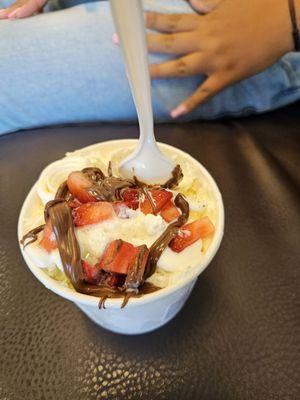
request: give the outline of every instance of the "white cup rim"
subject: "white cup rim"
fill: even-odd
[[[216,205],[218,208],[218,221],[213,239],[199,267],[195,267],[193,273],[188,275],[179,282],[143,296],[131,298],[126,307],[133,307],[137,306],[161,299],[182,288],[202,273],[212,260],[219,248],[224,234],[224,207],[222,197],[218,187],[215,181],[205,167],[198,161],[190,155],[179,149],[164,143],[159,142],[159,147],[167,149],[174,150],[197,165],[201,172],[205,177],[213,191],[216,198]],[[85,305],[92,306],[98,306],[99,302],[99,297],[91,296],[77,292],[73,289],[63,286],[60,282],[55,280],[45,273],[42,268],[36,266],[20,245],[20,241],[23,235],[23,221],[25,217],[27,207],[30,203],[32,198],[36,193],[37,181],[31,189],[26,198],[22,206],[18,222],[18,240],[21,252],[25,260],[28,267],[38,280],[47,288],[57,294],[71,301]],[[102,142],[86,147],[83,149],[91,150],[102,144],[107,143],[116,144],[121,142],[125,146],[134,144],[138,141],[135,139],[121,139]],[[111,298],[106,300],[105,305],[106,308],[120,308],[123,298]]]

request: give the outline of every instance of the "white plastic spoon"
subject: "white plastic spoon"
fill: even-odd
[[[138,145],[134,152],[120,165],[120,171],[123,176],[130,177],[134,175],[141,180],[147,183],[163,183],[171,177],[171,173],[175,166],[174,162],[163,155],[158,148],[154,135],[152,103],[151,102],[151,91],[146,43],[146,37],[143,12],[140,0],[110,0],[112,12],[125,62],[127,74],[138,116],[140,131],[140,136]]]

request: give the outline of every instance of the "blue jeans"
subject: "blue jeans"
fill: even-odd
[[[0,134],[27,128],[64,123],[94,121],[129,121],[136,120],[136,114],[125,73],[119,47],[113,44],[111,40],[114,29],[110,13],[109,4],[105,1],[91,2],[77,5],[79,0],[49,0],[47,11],[43,14],[19,21],[0,20]],[[257,75],[241,82],[225,90],[191,113],[179,119],[180,121],[200,119],[213,119],[225,116],[238,116],[263,112],[281,107],[300,98],[300,54],[290,53],[272,67]],[[154,114],[156,122],[166,122],[171,120],[169,111],[195,90],[204,78],[200,76],[176,79],[153,80],[152,85]],[[185,0],[144,0],[145,9],[160,12],[173,12],[192,13],[193,11]],[[157,62],[171,57],[159,54],[150,54],[150,62]],[[0,8],[5,6],[12,0],[0,0]]]

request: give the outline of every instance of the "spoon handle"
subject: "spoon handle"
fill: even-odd
[[[145,141],[151,145],[155,145],[153,126],[153,115],[151,97],[151,88],[149,72],[149,68],[145,29],[143,12],[141,0],[110,0],[112,12],[121,47],[125,61],[127,75],[131,89],[138,116],[140,131],[139,149]]]

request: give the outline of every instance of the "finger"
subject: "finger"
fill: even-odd
[[[198,44],[194,39],[194,34],[190,32],[180,32],[182,33],[162,34],[150,34],[147,36],[148,44],[148,48],[150,52],[155,52],[171,54],[185,54],[194,52],[198,50],[200,46]]]
[[[229,81],[222,78],[217,75],[212,75],[206,79],[202,85],[189,97],[182,102],[181,104],[171,111],[171,117],[175,118],[188,113],[195,109],[198,106],[202,104],[208,100],[219,92],[224,89],[229,85]]]
[[[7,18],[8,13],[7,12],[8,9],[0,9],[0,19],[3,19]]]
[[[21,7],[17,7],[13,9],[13,11],[8,14],[8,19],[15,19],[19,18],[17,16],[17,14]]]
[[[149,29],[155,30],[163,32],[176,32],[193,30],[198,26],[199,22],[199,16],[192,14],[169,14],[149,13],[145,13],[145,19],[146,27]]]
[[[201,13],[206,14],[210,12],[216,8],[220,2],[225,0],[189,0],[190,3],[192,7],[196,10]]]
[[[186,56],[181,57],[177,59],[158,64],[154,64],[150,65],[150,74],[152,78],[159,78],[180,77],[189,76],[198,74],[203,73],[207,70],[206,62],[203,54],[199,52],[193,53]]]
[[[39,12],[45,3],[47,1],[41,0],[29,0],[29,1],[20,7],[12,13],[9,17],[10,18],[17,18],[19,19],[28,17],[33,15]]]
[[[3,19],[7,19],[9,15],[10,14],[17,8],[19,7],[15,5],[13,5],[8,8],[0,10],[0,20]]]

